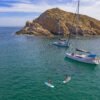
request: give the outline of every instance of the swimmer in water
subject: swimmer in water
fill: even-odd
[[[66,73],[65,78],[65,82],[67,80],[68,76]]]
[[[50,85],[52,81],[49,79],[48,82]]]

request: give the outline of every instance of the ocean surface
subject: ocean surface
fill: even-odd
[[[19,27],[0,27],[0,100],[100,100],[100,65],[95,66],[87,64],[80,63],[69,59],[65,58],[65,52],[68,50],[64,48],[57,47],[51,44],[58,39],[54,38],[56,39],[48,39],[48,38],[23,35],[19,35],[19,36],[15,35],[15,32],[21,28]],[[100,38],[85,38],[83,39],[79,39],[77,43],[79,47],[84,48],[93,52],[99,55],[100,57]],[[62,81],[63,81],[66,74],[71,76],[72,77],[71,81],[66,84],[63,84]],[[55,87],[56,88],[51,88],[46,86],[44,83],[50,79],[52,82]],[[72,43],[76,43],[74,39],[71,39]]]

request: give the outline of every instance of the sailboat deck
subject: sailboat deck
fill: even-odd
[[[91,64],[99,64],[100,62],[100,58],[98,61],[97,58],[92,58],[85,55],[82,55],[70,53],[66,53],[66,57],[77,61]]]

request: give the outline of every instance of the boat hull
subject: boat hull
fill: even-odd
[[[56,42],[54,42],[53,45],[60,47],[64,47],[68,48],[69,47],[68,44],[64,43],[63,44]]]
[[[100,60],[96,60],[98,61],[94,60],[88,59],[84,57],[80,57],[74,56],[70,53],[66,53],[66,57],[76,61],[89,64],[93,64],[98,65],[100,62]]]

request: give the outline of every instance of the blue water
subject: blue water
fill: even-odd
[[[65,57],[65,53],[67,49],[57,47],[53,45],[51,43],[57,39],[47,39],[49,38],[21,35],[17,36],[16,34],[15,36],[15,32],[19,30],[21,28],[15,27],[1,27],[0,30],[0,100],[100,100],[100,65],[94,66],[73,61],[66,58]],[[78,40],[78,46],[85,48],[99,55],[100,55],[100,38],[84,38],[86,39],[82,39]],[[48,87],[43,83],[49,79],[51,79],[56,88],[52,89]],[[63,79],[66,74],[71,75],[72,79],[69,83],[65,84],[62,83]],[[72,39],[72,42],[75,43],[75,39]]]

